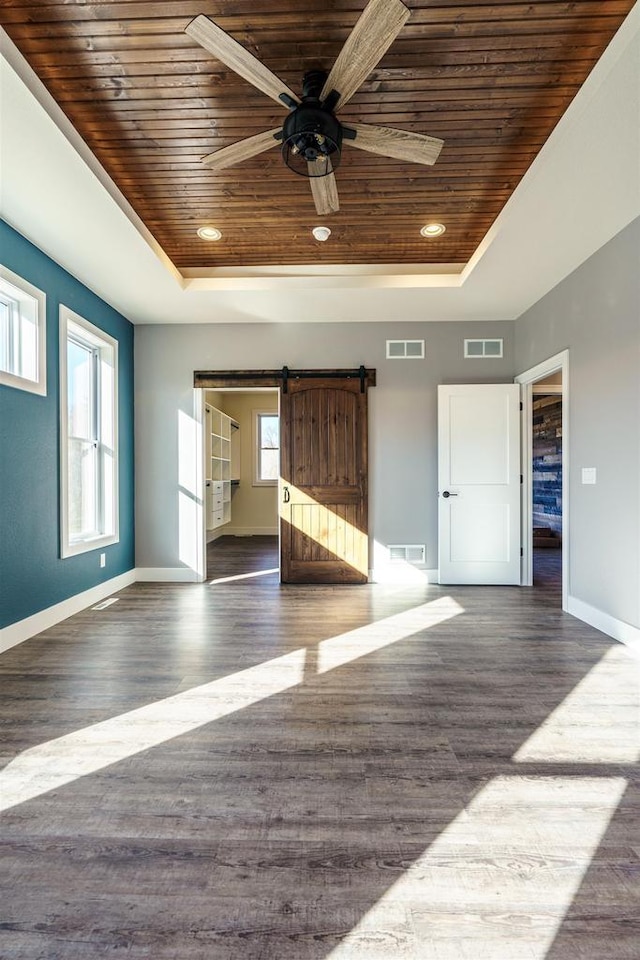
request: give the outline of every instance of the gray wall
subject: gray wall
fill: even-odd
[[[636,220],[515,322],[515,351],[517,372],[522,372],[564,349],[569,348],[569,490],[570,556],[569,595],[637,628],[640,622],[640,222]],[[597,485],[581,485],[581,467],[597,468]]]
[[[272,368],[357,367],[362,363],[377,369],[378,385],[370,391],[370,533],[381,543],[426,543],[428,567],[437,567],[437,495],[436,388],[439,383],[510,381],[514,374],[513,323],[358,323],[346,324],[139,325],[135,329],[136,393],[136,562],[139,567],[181,567],[178,510],[178,422],[193,415],[193,370]],[[505,355],[503,360],[462,358],[464,337],[505,337]],[[426,339],[426,360],[385,360],[386,338]]]

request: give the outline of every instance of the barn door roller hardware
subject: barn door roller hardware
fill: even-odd
[[[288,391],[288,383],[290,379],[349,379],[357,377],[360,381],[360,391],[364,394],[367,384],[370,386],[375,386],[375,371],[367,371],[366,366],[362,365],[356,370],[346,370],[342,369],[330,370],[314,370],[292,371],[286,366],[283,366],[281,373],[282,383],[282,390],[285,395]]]
[[[347,369],[317,369],[291,370],[285,365],[279,370],[194,371],[194,387],[213,389],[234,387],[238,388],[263,387],[281,387],[283,393],[288,393],[288,385],[291,380],[318,379],[359,379],[361,393],[365,393],[366,389],[376,385],[376,370],[361,365],[357,368]]]

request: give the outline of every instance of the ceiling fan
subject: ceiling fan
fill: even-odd
[[[267,131],[220,149],[203,158],[202,162],[213,170],[218,171],[259,154],[280,143],[285,162],[294,172],[309,177],[317,214],[325,215],[339,211],[339,202],[334,172],[339,163],[343,140],[365,151],[402,160],[424,164],[434,164],[443,146],[443,140],[411,132],[378,125],[355,123],[345,126],[336,118],[336,111],[352,97],[392,43],[411,14],[401,0],[369,0],[328,75],[322,70],[311,70],[304,75],[302,97],[298,98],[294,92],[261,62],[205,15],[198,15],[186,28],[186,33],[222,62],[274,100],[290,110],[282,127]]]

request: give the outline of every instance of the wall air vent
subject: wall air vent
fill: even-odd
[[[417,565],[424,565],[425,561],[425,545],[407,544],[402,544],[398,545],[389,545],[389,557],[392,562],[405,562]]]
[[[386,340],[386,355],[387,359],[422,359],[425,355],[425,340]]]
[[[464,358],[503,358],[503,339],[464,339]]]

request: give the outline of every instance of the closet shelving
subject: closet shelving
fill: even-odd
[[[206,448],[205,452],[207,530],[213,530],[231,521],[231,448],[232,432],[238,429],[238,424],[232,418],[212,405],[205,403],[205,426]]]

